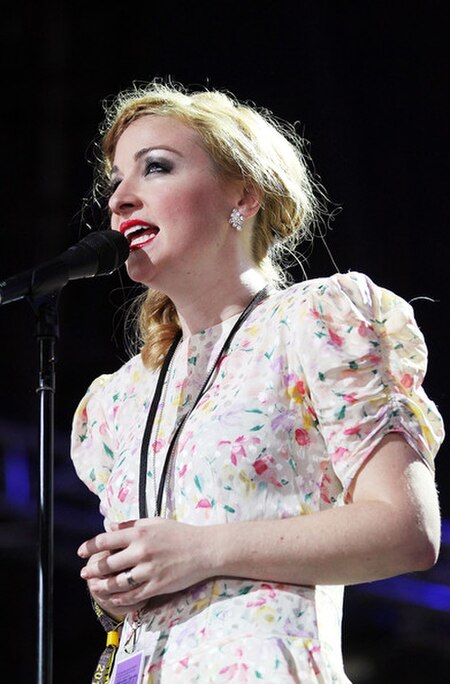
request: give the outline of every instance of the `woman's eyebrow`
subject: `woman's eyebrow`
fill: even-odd
[[[181,152],[169,146],[163,145],[158,145],[152,146],[142,148],[135,153],[133,158],[134,158],[135,163],[149,152],[156,150],[164,150],[169,151],[179,156],[183,156]],[[113,165],[111,169],[111,174],[117,173],[119,169],[116,165]]]

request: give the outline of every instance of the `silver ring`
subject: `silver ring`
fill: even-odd
[[[126,578],[129,586],[132,588],[134,588],[138,586],[138,584],[134,579],[132,576],[131,571],[130,569],[129,569],[125,571]]]

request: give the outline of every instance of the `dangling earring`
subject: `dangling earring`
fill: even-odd
[[[243,226],[244,221],[244,217],[242,213],[236,208],[233,208],[230,215],[229,222],[237,231],[241,231]]]

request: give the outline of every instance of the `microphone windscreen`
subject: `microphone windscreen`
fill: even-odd
[[[105,230],[90,233],[75,245],[68,249],[62,256],[62,258],[69,268],[70,273],[69,278],[75,279],[81,276],[80,268],[83,272],[83,275],[90,277],[110,274],[121,266],[127,260],[129,253],[129,245],[127,240],[121,233],[111,230]],[[89,274],[84,271],[89,269]]]

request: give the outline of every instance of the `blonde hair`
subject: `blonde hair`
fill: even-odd
[[[134,120],[149,114],[172,117],[195,130],[221,175],[227,180],[241,180],[256,190],[262,199],[261,208],[256,216],[252,238],[252,252],[255,263],[272,285],[280,287],[286,284],[286,272],[283,268],[283,257],[293,251],[298,242],[312,238],[315,222],[323,211],[324,190],[313,179],[307,164],[308,156],[305,152],[305,142],[296,132],[294,127],[275,118],[271,112],[237,100],[234,96],[221,91],[204,89],[190,92],[178,84],[154,81],[144,86],[135,85],[129,90],[119,93],[110,104],[105,103],[105,119],[101,128],[101,156],[96,188],[101,190],[108,184],[116,146],[122,133]],[[138,319],[142,346],[141,353],[145,364],[152,369],[159,366],[179,327],[178,316],[173,302],[163,293],[150,289],[139,301]]]

